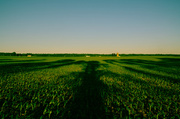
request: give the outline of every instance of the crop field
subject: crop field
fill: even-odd
[[[180,118],[180,56],[133,56],[111,57],[36,57],[0,56],[0,118],[15,119],[15,118],[22,119],[27,118],[31,119],[35,118],[39,119],[50,118],[54,119],[58,118],[67,119],[117,119],[121,118],[130,119],[139,119],[143,118],[156,119],[169,118],[176,119]]]

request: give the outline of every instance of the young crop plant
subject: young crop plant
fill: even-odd
[[[0,61],[0,118],[4,119],[13,118],[38,118],[42,119],[47,118],[59,119],[60,118],[64,119],[69,118],[112,118],[117,119],[121,118],[134,119],[153,118],[158,119],[167,118],[179,118],[180,110],[180,66],[180,56],[133,56],[111,57],[31,57],[31,59],[25,57],[5,57],[1,56]]]

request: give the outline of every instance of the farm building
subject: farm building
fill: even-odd
[[[27,57],[31,57],[31,55],[27,55]]]
[[[119,54],[120,53],[117,53],[117,57],[120,57]]]

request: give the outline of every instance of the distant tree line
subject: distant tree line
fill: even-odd
[[[0,52],[0,56],[17,56],[16,52],[8,53],[4,52]]]
[[[121,56],[180,56],[180,54],[118,54]]]
[[[0,52],[0,56],[25,56],[29,55],[34,56],[41,56],[45,57],[43,56],[57,57],[75,57],[90,56],[112,56],[112,54],[84,54],[86,53],[83,54],[71,53],[72,54],[68,53],[55,54],[51,54],[41,53],[43,54],[35,53],[21,53],[11,52],[13,53]]]
[[[18,53],[14,52],[10,53],[4,52],[0,52],[0,56],[25,56],[29,55],[34,56],[41,56],[45,57],[43,56],[56,57],[76,57],[91,56],[117,56],[117,55],[116,53],[108,54],[84,54],[70,53],[72,54],[68,53],[54,54],[47,54],[43,53],[45,54],[41,53],[43,54],[33,53]],[[180,54],[119,54],[119,56],[180,56]]]
[[[116,53],[112,53],[112,56],[116,56],[117,54]]]
[[[76,57],[89,56],[111,56],[111,54],[81,54],[71,53],[73,54],[67,53],[63,53],[61,54],[32,54],[32,56],[49,56],[54,57],[52,56],[57,57]]]

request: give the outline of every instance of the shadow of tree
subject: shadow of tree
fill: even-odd
[[[141,59],[124,59],[117,61],[117,62],[121,63],[138,65],[144,68],[146,68],[152,70],[159,71],[167,73],[171,73],[175,75],[179,74],[180,72],[177,72],[180,67],[180,58],[157,58],[161,60],[159,61],[143,60]],[[176,70],[171,69],[173,68]]]
[[[175,75],[179,75],[179,73],[180,73],[178,69],[180,69],[180,59],[176,58],[161,58],[161,61],[152,61],[148,60],[134,59],[129,59],[113,60],[103,60],[106,62],[111,64],[115,64],[118,65],[116,64],[117,62],[120,66],[125,68],[126,69],[136,73],[139,73],[154,77],[160,78],[167,81],[167,80],[174,83],[179,83],[180,81],[178,78],[175,78],[171,76],[163,75],[162,73],[162,75],[158,73],[154,73],[139,69],[132,68],[132,67],[120,65],[122,64],[137,65],[143,68],[150,70],[163,72],[169,74]]]
[[[41,101],[34,100],[32,101],[36,101],[33,103],[38,105],[35,110],[31,110],[27,112],[28,118],[40,118],[43,114],[43,112],[46,106],[49,106],[48,108],[54,110],[55,113],[56,109],[61,110],[62,110],[63,105],[62,105],[59,107],[57,107],[56,103],[55,105],[51,105],[51,108],[48,104],[50,103],[52,99],[51,94],[54,91],[53,88],[59,90],[58,87],[58,80],[61,80],[62,76],[50,82],[44,82],[40,80],[38,82],[38,88],[31,88],[27,90],[27,88],[24,88],[20,87],[23,89],[18,88],[15,90],[11,91],[11,95],[12,95],[15,97],[19,97],[22,99],[17,98],[17,104],[20,103],[25,103],[31,101],[33,96],[38,94],[37,93],[37,92],[41,92],[41,89],[46,89],[49,95],[46,95],[43,97],[46,101],[46,105]],[[13,73],[25,72],[41,70],[42,69],[53,68],[57,68],[62,66],[66,66],[74,64],[83,64],[86,62],[82,61],[77,61],[70,59],[66,59],[64,60],[59,60],[51,62],[25,63],[10,64],[6,65],[0,66],[2,69],[0,69],[0,70],[4,71],[4,74],[7,75]],[[11,114],[16,114],[16,116],[19,112],[19,110],[12,110],[15,108],[13,107],[12,106],[13,102],[14,101],[10,100],[8,102],[8,107],[5,111],[9,117],[13,115]],[[0,101],[0,107],[6,101],[5,97],[2,97]],[[79,76],[79,73],[73,71],[71,75],[78,76]],[[69,82],[71,81],[65,83],[73,84],[75,82]],[[59,118],[56,116],[51,116],[57,118]],[[20,68],[20,70],[17,70],[17,68]],[[61,94],[61,91],[57,92]],[[46,114],[47,118],[49,117]],[[3,72],[0,73],[1,74],[3,74]],[[65,90],[62,88],[65,92],[66,88]],[[9,82],[4,82],[7,83]],[[28,96],[27,94],[28,91]],[[4,85],[6,85],[5,83]],[[11,113],[9,113],[10,111]],[[13,111],[14,113],[12,113]],[[9,115],[10,114],[12,115]]]
[[[165,76],[153,73],[150,73],[146,71],[135,69],[130,67],[122,66],[123,67],[128,70],[133,72],[138,73],[144,74],[148,76],[159,78],[163,80],[168,81],[175,83],[179,83],[180,81],[180,80],[169,76]]]
[[[113,91],[114,92],[110,92],[114,95],[113,97],[115,101],[113,107],[115,107],[115,110],[118,110],[119,107],[117,103],[116,105],[115,102],[120,102],[121,104],[121,109],[127,109],[122,113],[128,113],[127,111],[130,106],[130,104],[134,105],[137,103],[145,104],[144,105],[144,111],[145,109],[147,114],[150,111],[149,108],[149,103],[152,99],[155,105],[158,105],[158,102],[157,97],[161,96],[162,100],[166,99],[166,97],[171,97],[175,96],[178,97],[180,93],[178,90],[175,90],[171,89],[156,85],[155,86],[153,82],[149,82],[136,77],[131,75],[125,74],[120,74],[108,71],[109,72],[104,72],[104,76],[106,77],[113,78],[113,77],[118,81],[114,81],[117,83],[113,83],[111,87]],[[142,110],[142,108],[138,106],[137,108],[134,108],[135,113],[129,115],[127,114],[127,117],[136,118],[144,118],[143,115],[143,113],[139,110]],[[167,111],[168,114],[167,114],[169,118],[176,114],[175,111],[171,110],[172,111]],[[131,87],[130,83],[134,83],[133,86],[141,86],[141,88],[137,91],[136,87]],[[151,110],[154,114],[157,114],[157,111],[155,110]],[[143,96],[147,96],[148,97],[144,99],[140,99],[140,97],[145,97]],[[172,104],[170,108],[174,109]],[[135,101],[131,101],[131,98],[135,99],[133,100]],[[120,85],[118,82],[119,80],[121,83]],[[126,117],[126,115],[121,116],[124,117]],[[119,114],[117,117],[119,118]],[[136,92],[140,91],[139,92],[139,93]],[[138,98],[139,102],[137,100]],[[119,112],[121,111],[120,109]],[[134,116],[137,115],[136,117]],[[165,106],[164,104],[163,106]],[[127,104],[124,104],[125,103]]]
[[[125,83],[132,82],[138,85],[143,85],[147,88],[142,89],[145,90],[151,94],[150,90],[148,88],[148,85],[152,85],[151,86],[158,96],[158,93],[163,93],[170,96],[178,93],[173,90],[167,89],[162,87],[154,86],[150,83],[129,75],[125,74],[119,74],[109,71],[98,70],[100,66],[107,67],[109,66],[107,64],[103,64],[97,61],[77,61],[70,59],[60,60],[51,62],[33,63],[20,63],[9,65],[0,65],[0,71],[4,70],[4,73],[13,73],[33,71],[50,68],[57,68],[62,66],[66,66],[74,64],[84,65],[84,72],[73,72],[67,75],[61,76],[56,80],[61,80],[62,78],[66,79],[69,75],[74,77],[74,80],[68,80],[65,82],[67,86],[72,87],[73,94],[67,97],[67,101],[65,106],[63,103],[59,106],[54,106],[53,110],[52,118],[71,118],[69,119],[78,118],[94,119],[103,118],[107,119],[112,118],[125,118],[134,117],[133,113],[130,116],[126,106],[121,98],[127,99],[127,96],[131,97],[131,95],[128,95],[130,90],[124,90],[119,84],[115,83],[110,87],[101,80],[100,81],[101,76],[110,77],[116,77],[120,80]],[[129,60],[132,62],[127,61],[115,60],[103,60],[109,63],[114,64],[118,63],[133,64],[146,64],[146,61],[135,61]],[[38,108],[32,112],[32,118],[40,118],[41,113],[42,114],[45,107],[41,103]],[[148,75],[152,75],[151,73],[141,71],[128,67],[123,66],[125,69],[130,70],[134,72],[140,73],[144,73]],[[112,96],[114,101],[110,105],[105,105],[106,100],[105,97],[110,98],[107,96]],[[57,110],[62,110],[61,114],[56,115],[55,112]],[[158,75],[153,75],[154,77],[168,78],[170,77],[162,77]],[[106,111],[107,107],[108,106],[109,113]],[[149,64],[154,64],[150,60]],[[148,105],[146,99],[145,105]],[[122,111],[122,115],[118,114]],[[48,103],[50,102],[50,98],[47,102]],[[10,70],[14,68],[17,70]],[[18,70],[19,67],[22,70]],[[173,82],[176,82],[175,78]],[[33,97],[29,97],[30,100]],[[153,98],[152,96],[148,99]],[[3,74],[2,71],[0,74]],[[53,85],[55,86],[59,84]],[[33,91],[29,93],[33,93]],[[141,113],[138,114],[142,115]],[[142,116],[139,117],[142,118]],[[165,59],[168,60],[170,59]]]
[[[72,74],[77,77],[74,79],[83,79],[81,80],[81,84],[80,86],[74,85],[73,90],[73,96],[66,106],[66,111],[63,118],[72,118],[76,119],[78,118],[95,119],[108,118],[106,119],[113,118],[121,116],[120,115],[118,112],[117,114],[113,113],[114,109],[110,108],[110,106],[115,108],[119,108],[123,111],[122,118],[125,117],[129,117],[128,110],[127,112],[126,108],[121,101],[121,105],[118,105],[114,103],[110,104],[109,108],[108,105],[105,105],[106,99],[104,98],[108,98],[109,95],[111,95],[111,92],[108,86],[101,80],[100,81],[100,77],[108,73],[110,74],[112,72],[106,72],[98,70],[97,69],[101,66],[107,67],[109,65],[100,63],[97,61],[89,61],[87,62],[86,63],[86,67],[84,72],[81,72],[77,74]],[[71,84],[75,84],[77,82],[71,82]],[[114,87],[114,90],[118,90],[119,91],[120,90]],[[108,108],[108,109],[110,111],[104,110]]]
[[[96,70],[99,66],[100,65],[99,62],[95,61],[89,61],[88,63],[87,61],[87,66],[85,70],[84,74],[81,74],[83,77],[81,86],[79,86],[74,95],[74,99],[72,103],[70,111],[72,115],[71,114],[70,118],[87,118],[85,119],[100,118],[105,117],[104,114],[105,114],[103,100],[101,96],[101,91],[105,86],[102,81],[99,80],[99,77],[97,77],[97,73]]]
[[[180,65],[180,58],[157,58],[161,60],[159,61],[146,60],[140,59],[125,59],[115,60],[118,62],[129,64],[133,64],[137,65],[138,63],[138,65],[143,64],[154,65],[164,67],[168,67],[166,68],[173,67],[179,67]]]
[[[0,65],[0,75],[2,75],[2,76],[6,74],[6,75],[9,74],[14,73],[25,72],[34,71],[50,68],[55,68],[67,65],[70,65],[75,63],[75,60],[69,59],[64,59],[66,60],[61,60],[50,62],[38,62],[32,63],[34,62],[26,63],[20,63],[10,64],[6,64]]]

